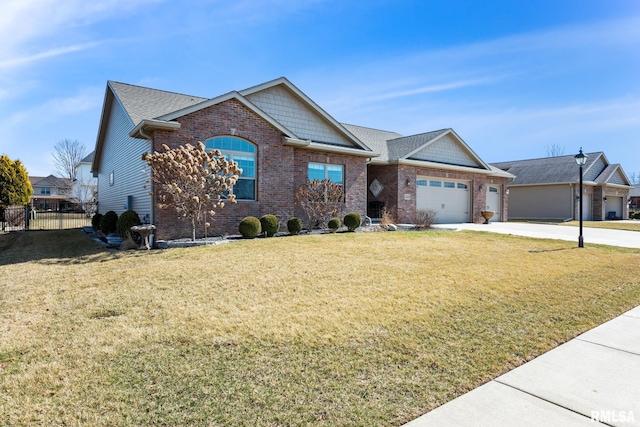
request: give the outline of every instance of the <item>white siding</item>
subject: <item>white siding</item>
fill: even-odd
[[[110,113],[99,169],[98,184],[98,211],[103,214],[113,209],[120,216],[127,208],[127,196],[133,196],[133,204],[129,208],[135,210],[143,220],[146,214],[151,218],[151,198],[144,188],[146,177],[142,172],[146,165],[141,159],[143,153],[150,150],[150,143],[145,140],[132,138],[127,134],[134,126],[118,100],[114,100]],[[110,185],[110,173],[113,173],[114,183]]]
[[[460,165],[474,167],[479,167],[478,163],[459,143],[452,135],[448,134],[427,146],[410,157],[412,159],[424,160],[442,163]]]
[[[345,137],[332,126],[327,121],[289,91],[280,86],[276,86],[250,95],[249,94],[248,99],[272,117],[297,135],[301,139],[319,142],[325,142],[353,147],[355,145]]]

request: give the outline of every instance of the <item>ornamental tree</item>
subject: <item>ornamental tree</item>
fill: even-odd
[[[312,181],[307,181],[307,183],[299,188],[295,195],[295,200],[305,213],[308,220],[308,230],[312,231],[313,227],[322,221],[330,218],[339,214],[343,208],[344,193],[342,185],[333,182],[327,179],[319,180],[315,179]]]
[[[196,240],[196,225],[202,221],[205,214],[215,215],[215,209],[224,207],[226,201],[232,204],[237,203],[232,189],[242,171],[238,166],[236,162],[227,160],[219,150],[207,151],[203,142],[198,142],[197,146],[187,144],[171,149],[166,145],[162,145],[163,152],[144,153],[142,158],[151,170],[150,178],[156,185],[158,207],[164,209],[173,206],[179,214],[188,219],[192,226],[192,240]],[[150,196],[155,193],[150,191]]]
[[[5,207],[19,205],[23,206],[28,204],[33,193],[33,189],[29,180],[28,174],[20,160],[13,161],[5,154],[0,157],[0,207]]]

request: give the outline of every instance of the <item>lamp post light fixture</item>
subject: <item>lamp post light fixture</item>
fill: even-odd
[[[576,162],[579,167],[579,199],[580,203],[579,212],[579,237],[578,244],[580,248],[584,248],[583,235],[583,166],[585,165],[588,156],[584,154],[581,146],[579,153],[575,157]]]

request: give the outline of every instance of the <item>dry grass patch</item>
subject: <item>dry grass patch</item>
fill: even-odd
[[[579,250],[572,243],[467,232],[348,233],[251,240],[225,245],[145,252],[107,252],[76,231],[0,234],[0,386],[4,400],[0,406],[0,419],[4,424],[195,425],[400,425],[640,303],[640,251],[593,245]]]

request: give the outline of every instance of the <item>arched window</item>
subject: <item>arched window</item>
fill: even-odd
[[[238,181],[233,188],[233,192],[238,200],[256,200],[256,174],[257,170],[256,161],[256,146],[246,140],[232,136],[221,136],[208,139],[205,142],[206,149],[211,150],[218,149],[227,159],[236,161],[238,165],[243,171]]]

